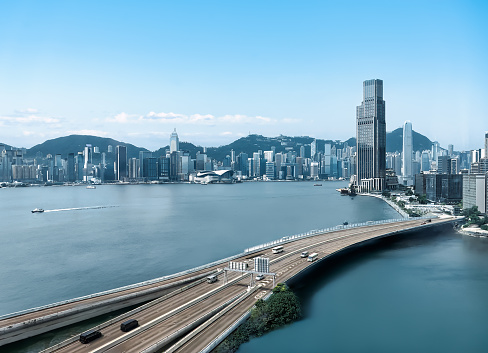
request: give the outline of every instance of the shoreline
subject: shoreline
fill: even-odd
[[[398,213],[403,217],[407,219],[410,218],[408,214],[404,211],[397,205],[393,202],[392,201],[385,198],[381,195],[379,195],[368,193],[358,193],[357,195],[374,197],[382,200],[388,204],[391,207]]]

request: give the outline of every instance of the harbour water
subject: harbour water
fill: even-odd
[[[79,187],[53,187],[0,189],[0,241],[0,315],[114,288],[174,273],[238,253],[245,248],[289,235],[340,224],[346,220],[350,223],[396,218],[399,214],[377,198],[340,196],[334,189],[344,186],[344,182],[326,182],[319,187],[307,182],[262,182],[230,185],[194,185],[186,184],[156,185],[98,186],[96,190]],[[447,230],[436,234],[421,234],[406,238],[400,237],[335,259],[312,279],[295,285],[304,306],[305,316],[301,321],[243,345],[239,352],[297,351],[304,349],[310,352],[450,352],[458,351],[481,352],[488,344],[484,319],[488,313],[488,255],[488,243],[478,238],[469,238]],[[16,352],[33,352],[72,333],[69,328],[57,336],[46,335],[14,348]],[[51,211],[39,214],[29,212],[36,207]]]

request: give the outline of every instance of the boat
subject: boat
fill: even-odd
[[[343,224],[344,225],[348,225],[348,221],[344,221]]]
[[[318,184],[314,184],[314,186],[322,186],[322,184],[316,183]]]
[[[41,208],[36,208],[30,212],[34,213],[42,213],[45,211]]]
[[[96,186],[92,185],[89,185],[85,187],[88,189],[96,189]]]

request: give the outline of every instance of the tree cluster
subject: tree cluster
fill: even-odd
[[[466,217],[467,222],[466,222],[465,226],[467,226],[475,224],[479,226],[480,226],[480,228],[484,230],[488,230],[488,217],[486,216],[481,217],[481,211],[480,213],[477,206],[473,206],[473,207],[466,209],[462,210],[462,215]]]
[[[250,338],[260,336],[267,332],[285,325],[297,320],[301,318],[301,307],[298,297],[283,283],[279,283],[273,290],[271,297],[266,301],[259,298],[251,312],[250,318],[220,344],[214,351],[216,353],[232,353],[236,352],[240,345],[245,342],[249,341]]]

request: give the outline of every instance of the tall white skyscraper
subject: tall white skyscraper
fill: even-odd
[[[409,186],[413,185],[412,160],[413,151],[412,130],[412,125],[410,121],[405,121],[403,128],[403,159],[402,170],[403,184]]]
[[[179,142],[178,135],[176,132],[176,127],[170,137],[170,153],[174,152],[179,151]]]

